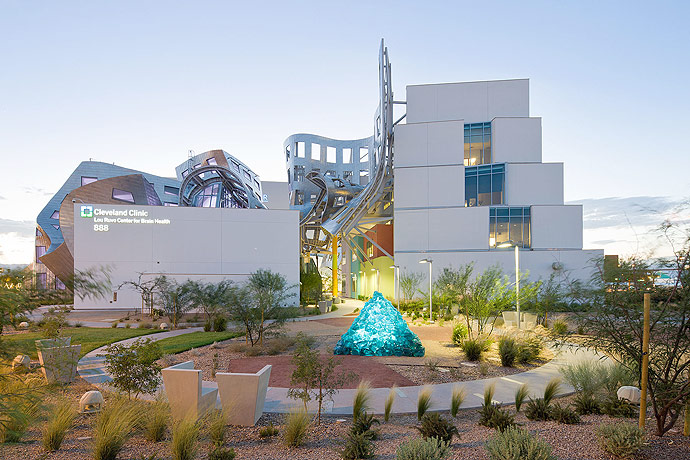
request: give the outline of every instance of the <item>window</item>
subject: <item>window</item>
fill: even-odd
[[[492,162],[491,149],[491,122],[464,124],[464,166],[472,166],[484,164],[489,164]]]
[[[194,199],[194,207],[200,207],[213,208],[217,207],[220,184],[217,183],[206,186],[199,194],[197,194]]]
[[[519,246],[525,248],[529,248],[531,244],[530,231],[531,220],[529,207],[499,207],[490,209],[490,225],[489,246],[494,248],[503,243],[510,241]]]
[[[36,235],[37,237],[41,237],[42,235],[41,230],[38,228],[36,228]]]
[[[244,171],[244,176],[247,181],[250,181],[251,179],[251,175],[248,171],[244,170],[243,173]]]
[[[60,227],[58,226],[60,225],[54,224],[50,224],[57,230],[59,230]]]
[[[345,204],[345,197],[343,196],[336,196],[335,199],[335,206],[341,206]]]
[[[305,148],[305,142],[298,142],[296,145],[296,156],[304,159],[306,151]]]
[[[187,170],[183,170],[181,175],[183,179],[189,174],[189,171]]]
[[[368,162],[369,158],[369,149],[366,147],[360,147],[359,151],[360,153],[360,162]]]
[[[59,219],[60,212],[57,210],[52,213],[50,218],[53,219]]]
[[[326,176],[334,178],[337,177],[337,174],[335,170],[327,170],[325,173]]]
[[[374,256],[374,247],[372,243],[371,242],[367,242],[367,256],[371,258],[372,257]]]
[[[166,202],[165,201],[164,206],[171,207],[177,207],[178,205],[179,204],[168,202]]]
[[[217,160],[214,158],[209,158],[206,160],[207,164],[208,165],[217,165]]]
[[[286,161],[289,161],[290,159],[291,150],[290,145],[287,145],[285,149],[286,157]]]
[[[359,173],[359,185],[365,185],[368,183],[369,179],[369,175],[368,170],[361,170]]]
[[[288,184],[290,184],[292,180],[291,174],[289,169],[285,172],[287,172]]]
[[[330,163],[336,163],[336,148],[334,147],[327,146],[326,149],[327,159],[326,161]]]
[[[170,186],[164,186],[164,193],[167,195],[179,196],[179,188],[174,187]]]
[[[465,167],[465,207],[479,206],[496,205],[504,204],[505,164],[494,164],[475,167]]]
[[[44,246],[36,246],[36,261],[40,263],[41,263],[39,259],[41,257],[46,254],[46,247]]]
[[[351,183],[353,173],[352,171],[344,171],[343,174],[343,180],[350,181]]]
[[[231,164],[233,168],[236,172],[240,172],[240,168],[238,163],[234,161],[231,161]]]
[[[297,191],[295,194],[295,205],[304,205],[304,193],[300,191]]]
[[[135,203],[135,201],[132,193],[131,192],[113,188],[112,191],[112,198],[116,200],[122,201],[130,203]]]
[[[316,201],[317,195],[313,193],[310,196],[310,204],[314,204]]]
[[[261,186],[258,180],[254,179],[254,183],[256,190],[261,190]]]
[[[343,151],[343,163],[351,163],[352,161],[352,148],[343,148],[342,153]]]
[[[300,182],[304,181],[305,177],[305,167],[302,165],[296,165],[294,169],[294,178],[295,182]]]
[[[82,176],[81,179],[81,185],[83,186],[97,181],[99,179],[96,177]]]
[[[192,169],[194,170],[200,168],[201,166],[201,164],[196,164],[194,165],[193,165]]]
[[[313,143],[311,145],[311,159],[314,160],[321,161],[321,147],[319,144]]]
[[[36,276],[36,287],[42,289],[46,289],[47,287],[47,273],[37,273]]]
[[[65,290],[66,288],[65,284],[58,278],[56,276],[55,281],[55,288],[58,290]]]

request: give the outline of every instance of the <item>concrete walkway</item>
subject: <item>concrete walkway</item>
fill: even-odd
[[[555,358],[543,366],[524,372],[508,376],[462,382],[430,385],[402,387],[394,389],[396,397],[392,412],[397,414],[408,413],[416,413],[417,396],[423,388],[430,388],[432,392],[432,411],[449,411],[453,388],[457,386],[464,389],[466,396],[461,408],[476,408],[482,405],[484,389],[489,385],[495,385],[494,401],[503,404],[513,404],[516,390],[523,384],[528,384],[530,397],[539,397],[550,380],[560,377],[559,368],[565,365],[579,361],[600,358],[595,353],[575,346],[567,346],[558,351]],[[103,355],[105,346],[86,354],[78,363],[78,372],[86,381],[102,389],[111,390],[108,384],[112,379],[105,370]],[[297,404],[296,400],[287,397],[288,388],[269,387],[263,412],[274,413],[286,413]],[[324,405],[324,413],[338,415],[352,414],[352,402],[356,389],[342,389],[334,396],[333,401],[326,401]],[[383,414],[385,401],[391,389],[387,388],[376,388],[371,391],[371,413]],[[190,328],[148,335],[153,341],[204,330],[200,328]],[[333,316],[321,315],[307,318],[306,320],[341,316],[346,313],[347,309],[339,310]],[[561,394],[573,393],[573,388],[564,383],[561,389]],[[217,388],[217,383],[204,381],[202,386],[210,388]],[[118,343],[128,345],[139,338],[131,338]],[[309,405],[309,411],[316,411],[316,403]],[[220,408],[220,399],[215,405]]]

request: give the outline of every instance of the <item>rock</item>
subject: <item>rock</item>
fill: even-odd
[[[21,322],[20,322],[18,326],[18,329],[27,329],[29,327],[29,323],[25,321]]]
[[[618,399],[622,400],[626,400],[634,404],[639,404],[641,397],[641,391],[639,388],[632,386],[621,386],[617,391],[617,395]]]
[[[18,355],[13,359],[12,366],[13,371],[20,371],[29,370],[31,362],[30,357],[26,355]]]
[[[80,398],[79,407],[79,411],[82,413],[90,413],[99,412],[102,408],[104,403],[104,399],[100,391],[93,390],[87,392]]]
[[[422,357],[426,353],[418,336],[411,331],[402,316],[395,307],[378,292],[374,292],[373,296],[362,308],[360,313],[346,333],[341,337],[334,350],[334,354],[339,355],[388,356],[409,356]]]
[[[166,330],[170,328],[169,327],[167,323],[161,323],[160,325],[160,329],[162,330]]]

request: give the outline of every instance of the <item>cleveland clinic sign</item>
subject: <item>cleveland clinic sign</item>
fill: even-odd
[[[172,222],[169,218],[162,219],[149,217],[149,211],[138,209],[125,209],[103,208],[91,205],[82,205],[80,208],[80,217],[86,219],[93,219],[93,231],[104,232],[109,231],[111,225],[127,224],[132,225],[168,225]]]

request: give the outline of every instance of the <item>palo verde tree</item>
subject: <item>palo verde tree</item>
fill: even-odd
[[[106,369],[112,377],[111,385],[118,390],[127,394],[130,399],[133,394],[136,398],[140,393],[151,394],[156,391],[160,383],[161,367],[155,362],[163,355],[157,343],[150,338],[136,340],[132,345],[113,344],[106,347],[105,364]]]
[[[269,270],[260,269],[250,275],[246,283],[246,287],[248,291],[251,304],[254,311],[254,320],[257,327],[258,343],[263,346],[263,339],[266,334],[281,327],[289,316],[289,311],[285,308],[292,294],[294,286],[289,285],[286,279],[282,274],[273,272]]]
[[[400,274],[399,285],[400,289],[403,294],[403,299],[406,301],[412,300],[412,299],[417,292],[423,279],[426,278],[424,274],[416,272],[405,272]]]
[[[177,327],[184,314],[190,311],[193,307],[191,300],[191,291],[189,281],[183,283],[179,283],[173,279],[167,277],[163,275],[158,282],[156,300],[157,304],[161,306],[165,314],[169,319],[173,328]]]
[[[597,263],[597,275],[590,285],[588,303],[589,309],[578,319],[589,335],[585,336],[585,345],[597,350],[602,350],[639,377],[642,359],[643,321],[643,294],[651,293],[649,356],[648,378],[647,385],[652,408],[656,421],[656,435],[661,436],[672,428],[690,400],[690,239],[687,231],[670,222],[665,222],[660,231],[672,247],[673,257],[662,260],[661,264],[674,282],[671,286],[657,286],[654,282],[655,272],[648,261],[633,258],[623,261],[616,267],[608,264],[605,271],[603,261]]]
[[[152,318],[154,315],[154,299],[157,292],[159,293],[160,285],[165,278],[161,276],[146,279],[146,274],[139,272],[137,280],[132,280],[122,283],[118,286],[118,290],[127,287],[132,289],[140,293],[142,301],[142,315],[146,310]]]
[[[193,308],[199,308],[204,312],[207,322],[211,321],[221,314],[224,301],[232,290],[236,289],[232,281],[228,280],[223,280],[216,283],[204,283],[200,281],[188,281],[187,286],[189,291],[190,301]]]
[[[459,304],[467,294],[468,287],[473,270],[473,264],[463,265],[457,269],[450,267],[443,268],[434,283],[435,290],[439,293],[439,298],[442,306],[446,307],[455,304]]]

